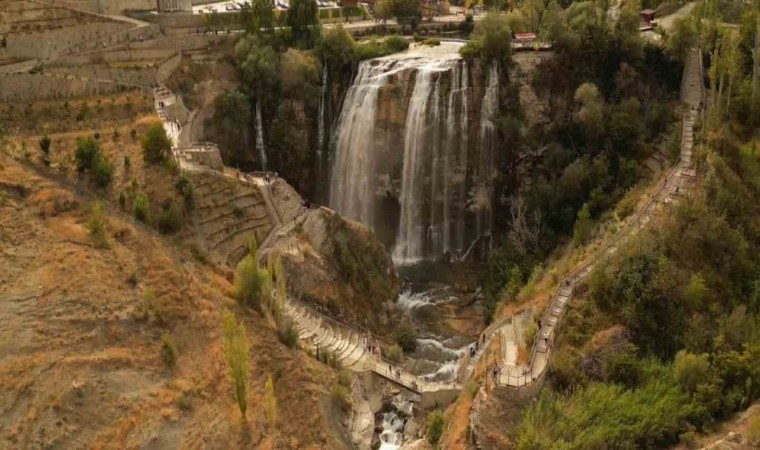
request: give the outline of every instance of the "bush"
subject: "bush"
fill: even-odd
[[[171,143],[163,127],[160,123],[155,123],[149,127],[144,136],[141,143],[143,151],[143,157],[146,162],[155,164],[162,163],[167,159],[171,151]]]
[[[164,363],[167,367],[174,367],[176,364],[177,355],[176,357],[176,348],[169,332],[164,332],[161,336],[161,356]]]
[[[99,153],[94,159],[91,171],[93,180],[97,187],[103,188],[109,185],[112,179],[114,171],[114,166],[106,157]]]
[[[347,387],[350,390],[352,378],[352,374],[347,370],[340,370],[338,377],[338,383],[343,386]]]
[[[234,314],[225,309],[224,315],[223,332],[224,352],[229,368],[234,390],[234,396],[237,402],[242,415],[245,416],[247,409],[247,395],[248,373],[249,367],[248,362],[249,346],[246,331],[243,322],[237,323]]]
[[[417,346],[417,342],[416,338],[415,333],[411,326],[406,325],[402,325],[399,329],[394,332],[394,338],[397,343],[405,353],[411,353],[415,351]]]
[[[158,221],[159,232],[167,234],[174,233],[180,230],[184,223],[184,216],[181,208],[177,205],[176,201],[173,199],[166,204],[165,204]]]
[[[335,384],[331,389],[331,397],[333,401],[339,408],[345,412],[349,410],[352,403],[349,389],[345,386],[339,384]]]
[[[287,319],[282,319],[277,322],[277,332],[279,341],[285,345],[290,348],[297,348],[298,344],[299,335],[297,330],[294,326],[291,320]]]
[[[44,155],[49,155],[50,146],[51,144],[51,140],[47,134],[46,134],[39,140],[39,144],[40,148]]]
[[[439,46],[441,42],[440,43],[440,39],[436,38],[427,38],[421,42],[422,45],[431,46]]]
[[[428,443],[434,446],[436,446],[444,432],[446,419],[443,413],[439,410],[435,410],[428,414],[427,421],[427,430],[426,435]]]
[[[393,35],[386,38],[384,42],[385,46],[393,53],[400,52],[405,50],[409,47],[409,43],[402,37],[397,35]]]
[[[387,350],[386,354],[386,358],[395,363],[399,363],[403,358],[403,349],[399,346],[394,344],[390,346]]]
[[[266,283],[268,275],[267,271],[260,268],[256,256],[257,246],[255,240],[251,241],[248,254],[238,264],[236,269],[233,294],[236,299],[243,304],[251,308],[260,309]]]
[[[700,383],[707,381],[709,374],[709,363],[707,355],[697,355],[691,354],[681,349],[676,355],[675,362],[674,378],[686,392],[694,392]]]
[[[126,207],[126,199],[127,201],[126,192],[123,190],[122,190],[119,195],[119,199],[118,199],[120,207],[121,210],[124,211]]]
[[[148,223],[150,216],[149,205],[149,201],[147,195],[142,192],[138,192],[135,196],[133,203],[133,214],[136,219],[144,223]]]
[[[91,137],[85,138],[79,137],[76,141],[76,147],[74,157],[78,172],[81,173],[91,169],[95,160],[100,153],[99,145],[96,140]]]
[[[191,180],[185,175],[180,175],[175,183],[175,189],[182,195],[184,202],[186,210],[191,211],[194,207],[194,188]]]
[[[107,245],[106,221],[104,215],[104,207],[101,201],[96,200],[91,204],[90,213],[90,217],[88,221],[88,228],[92,236],[98,245],[103,246]]]

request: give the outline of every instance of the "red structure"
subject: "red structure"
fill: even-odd
[[[641,19],[644,23],[648,25],[655,20],[655,11],[651,9],[645,9],[640,12]]]

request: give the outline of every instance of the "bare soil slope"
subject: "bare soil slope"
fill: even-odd
[[[285,348],[258,315],[242,311],[229,297],[229,274],[218,272],[170,246],[154,232],[109,209],[107,218],[110,247],[96,247],[87,229],[88,207],[91,200],[0,153],[0,448],[211,448],[270,447],[271,443],[261,406],[266,376],[273,374],[279,416],[275,442],[277,448],[340,448],[344,446],[335,432],[337,415],[327,397],[327,388],[336,374],[298,351]],[[225,306],[246,322],[251,344],[248,421],[243,425],[233,397],[222,350],[221,319]],[[177,367],[168,369],[161,359],[161,333],[170,332],[177,347]],[[144,301],[146,291],[154,292],[154,301]]]

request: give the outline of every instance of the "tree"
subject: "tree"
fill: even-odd
[[[507,64],[511,61],[511,44],[512,40],[511,31],[507,22],[504,17],[495,12],[489,12],[484,19],[476,23],[472,38],[471,39],[477,42],[480,47],[481,56],[488,60],[495,60]]]
[[[297,42],[301,42],[310,46],[313,42],[311,38],[313,30],[317,29],[319,24],[318,15],[318,7],[315,0],[291,0],[288,14],[287,23],[291,30],[293,37]]]
[[[446,419],[444,414],[439,410],[434,410],[427,416],[427,431],[426,435],[428,443],[434,446],[437,445],[444,432]]]
[[[87,227],[91,235],[99,246],[104,246],[108,244],[108,238],[106,230],[106,222],[104,214],[104,207],[102,201],[96,200],[91,204],[90,211],[90,217],[88,221]]]
[[[158,223],[159,231],[163,233],[174,233],[180,230],[184,223],[184,215],[181,208],[173,198],[169,202],[164,205],[161,215],[159,216]]]
[[[149,202],[148,198],[146,194],[142,192],[138,192],[135,196],[133,203],[133,214],[136,219],[144,223],[148,222],[150,217]]]
[[[91,169],[96,158],[100,153],[99,143],[93,137],[81,138],[81,137],[76,139],[76,148],[74,157],[78,172],[81,173]]]
[[[141,144],[143,151],[143,157],[145,162],[156,164],[165,162],[170,154],[172,145],[161,123],[155,123],[150,126],[143,137]]]
[[[707,355],[696,355],[689,353],[684,350],[680,350],[676,355],[674,364],[675,368],[674,373],[675,380],[679,383],[684,390],[688,392],[695,392],[698,385],[703,382],[707,381],[710,367]]]
[[[578,213],[576,222],[575,223],[573,231],[573,240],[576,245],[582,245],[586,244],[591,236],[594,224],[590,214],[588,203],[585,203]]]
[[[50,166],[50,157],[49,153],[51,142],[49,137],[46,133],[39,141],[39,146],[43,154],[42,156],[43,162],[45,166]]]
[[[249,133],[252,117],[250,99],[245,93],[236,90],[229,92],[225,92],[215,100],[214,113],[210,121],[213,128],[213,134],[220,147],[230,152],[231,156],[230,160],[233,165],[247,161],[251,153],[249,146]]]
[[[604,104],[597,86],[589,81],[579,86],[576,91],[574,97],[575,101],[580,104],[580,108],[576,115],[577,119],[584,127],[587,137],[593,142],[601,135],[604,111]]]
[[[267,421],[270,430],[270,434],[274,439],[274,433],[276,425],[277,415],[277,403],[274,391],[274,387],[271,372],[268,376],[265,386],[265,392],[264,405]]]
[[[267,283],[267,271],[260,268],[256,257],[257,246],[254,238],[249,245],[249,253],[238,264],[236,269],[233,294],[236,299],[245,305],[252,308],[262,308],[261,302]]]
[[[335,26],[324,33],[317,49],[317,52],[321,60],[331,69],[339,68],[351,63],[355,60],[355,42],[351,34],[346,31],[340,23]]]
[[[419,3],[415,0],[378,0],[376,8],[376,16],[380,19],[389,19],[394,17],[402,19],[415,19],[420,16]]]
[[[269,98],[276,89],[279,72],[279,55],[272,47],[263,43],[262,40],[255,36],[249,36],[239,41],[235,48],[235,54],[242,76],[246,91],[251,93],[251,97],[262,98]]]
[[[275,22],[274,10],[275,6],[273,0],[251,0],[250,22],[248,24],[248,29],[255,34],[263,32],[271,32],[274,28],[274,20]]]
[[[249,347],[245,327],[243,322],[237,323],[234,314],[228,310],[224,310],[224,314],[223,343],[225,356],[229,367],[230,374],[233,384],[233,392],[241,413],[244,418],[247,410],[248,357]]]
[[[319,62],[309,53],[290,48],[282,55],[280,67],[280,81],[283,94],[291,98],[313,98],[319,95],[318,87],[320,81],[320,71]]]
[[[693,20],[689,17],[683,17],[675,20],[671,34],[667,37],[666,48],[671,56],[682,61],[685,60],[691,48],[695,46],[698,38],[696,26]]]
[[[100,153],[97,153],[93,161],[91,171],[93,180],[97,187],[104,188],[111,182],[114,171],[114,166],[105,156]]]

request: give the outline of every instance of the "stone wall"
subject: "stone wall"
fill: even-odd
[[[66,67],[46,69],[46,72],[63,75],[70,75],[76,78],[98,81],[111,81],[126,84],[130,84],[148,87],[156,84],[158,69],[155,67],[132,69],[127,69],[113,68],[106,65],[87,65],[89,66],[71,67]]]
[[[62,5],[73,8],[103,14],[113,14],[120,13],[126,10],[141,11],[151,11],[156,9],[157,5],[156,0],[59,0]]]
[[[34,100],[56,98],[67,98],[83,96],[109,94],[124,90],[129,88],[113,83],[107,83],[84,79],[57,77],[51,75],[22,73],[0,76],[0,101],[9,102],[20,102]]]
[[[57,67],[78,66],[99,63],[131,62],[146,61],[162,61],[176,54],[176,50],[170,49],[120,49],[116,50],[109,50],[82,55],[78,55],[66,56],[58,59],[50,64],[46,64],[46,67]]]
[[[27,59],[35,58],[48,59],[63,55],[77,53],[136,40],[142,40],[151,38],[160,34],[159,26],[153,25],[133,28],[131,24],[115,22],[99,22],[75,27],[53,30],[48,32],[8,36],[6,51],[8,57]]]
[[[170,57],[160,64],[156,72],[156,78],[158,82],[162,82],[166,81],[169,77],[180,65],[182,61],[182,54],[178,52],[175,56]]]

